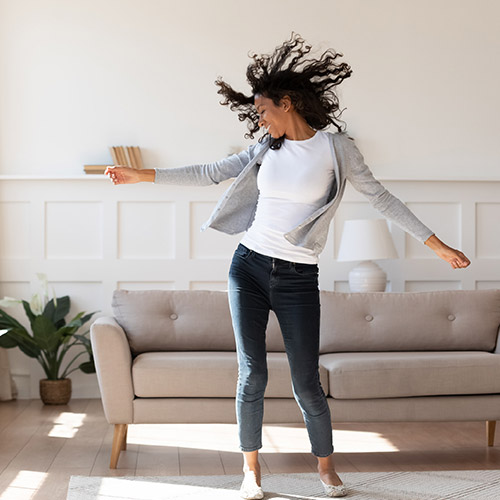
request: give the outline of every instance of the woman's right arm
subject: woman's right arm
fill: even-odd
[[[142,182],[151,182],[159,184],[193,185],[202,186],[217,184],[227,179],[237,177],[239,174],[255,155],[259,144],[254,144],[247,149],[239,153],[215,162],[174,168],[136,169],[124,166],[107,167],[105,173],[114,184],[128,184]]]

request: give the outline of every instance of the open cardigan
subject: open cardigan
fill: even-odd
[[[327,132],[330,136],[335,175],[326,203],[284,236],[292,244],[310,249],[319,254],[323,249],[326,242],[330,223],[341,201],[347,180],[385,217],[396,224],[423,244],[434,233],[411,212],[406,205],[393,195],[374,177],[353,139],[344,132],[333,133]],[[254,219],[258,199],[257,176],[264,155],[269,149],[269,138],[252,145],[244,151],[212,163],[194,165],[176,168],[155,168],[155,183],[190,185],[212,185],[231,178],[236,178],[220,199],[208,220],[203,224],[202,229],[212,228],[230,234],[234,234],[246,231],[251,225]]]

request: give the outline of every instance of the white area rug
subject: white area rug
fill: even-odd
[[[346,499],[353,500],[450,500],[468,499],[473,500],[500,500],[500,470],[488,471],[426,471],[404,472],[350,473],[339,474],[350,491]],[[193,500],[197,499],[214,500],[239,499],[238,491],[242,480],[242,475],[222,476],[104,477],[71,476],[67,499],[72,500]],[[300,474],[283,474],[263,475],[262,484],[265,494],[265,500],[292,500],[326,498],[316,473],[304,473]]]

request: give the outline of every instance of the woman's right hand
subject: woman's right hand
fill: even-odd
[[[108,166],[105,171],[104,174],[108,176],[114,185],[121,184],[129,184],[141,182],[141,171],[127,166],[115,165],[117,166]]]

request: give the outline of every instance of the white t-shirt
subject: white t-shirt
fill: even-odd
[[[269,149],[265,154],[257,177],[259,196],[254,221],[241,241],[243,245],[261,254],[297,263],[317,264],[319,256],[312,250],[294,245],[285,239],[283,235],[298,225],[319,208],[325,204],[334,178],[334,167],[330,139],[325,132],[317,131],[310,139],[296,141],[284,139],[280,149],[276,150]]]

